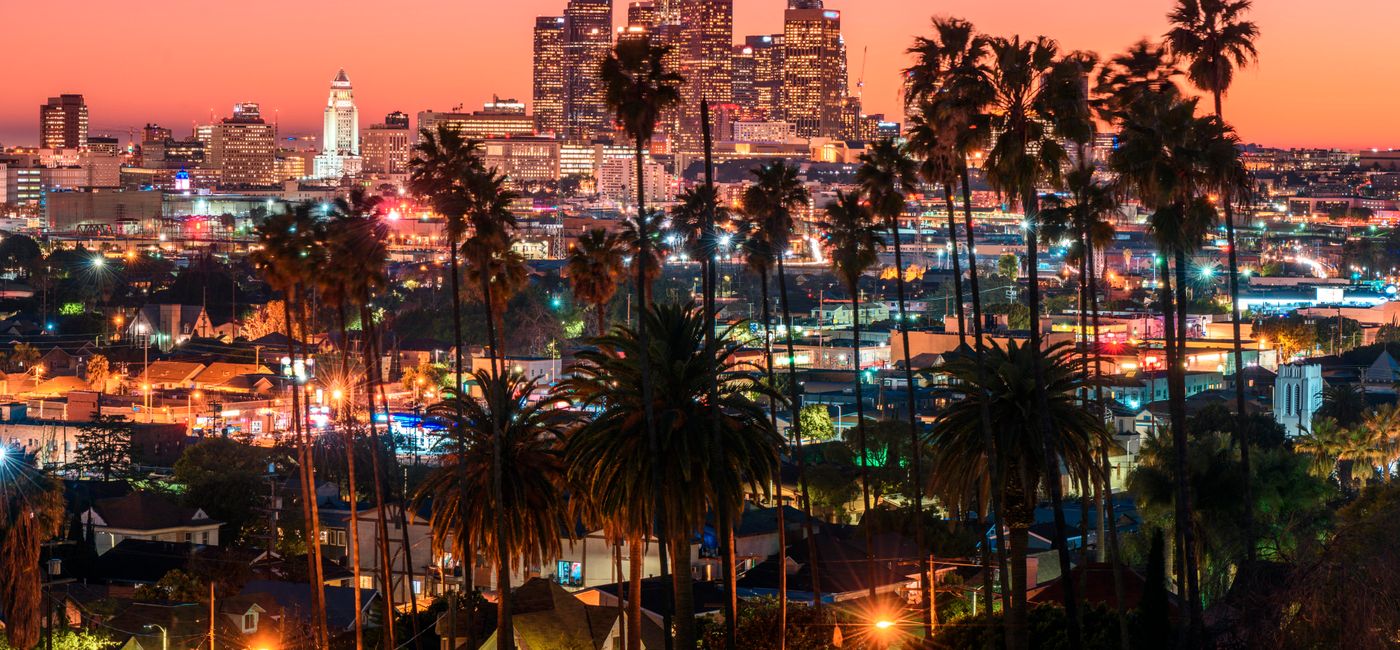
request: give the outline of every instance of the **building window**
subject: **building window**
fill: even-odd
[[[258,620],[258,616],[256,612],[248,612],[243,616],[242,623],[242,631],[245,633],[252,633],[257,631]]]

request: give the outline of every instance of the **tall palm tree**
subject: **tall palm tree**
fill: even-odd
[[[467,229],[466,215],[470,208],[473,190],[470,183],[482,171],[481,142],[463,137],[459,132],[440,125],[436,133],[426,129],[420,131],[420,142],[414,147],[414,157],[410,162],[409,188],[414,193],[427,199],[436,213],[445,218],[452,296],[455,387],[460,391],[465,377],[461,328],[462,310],[459,266],[460,262],[460,243]]]
[[[319,615],[312,632],[317,639],[329,639],[324,620],[324,585],[319,532],[318,504],[315,495],[315,471],[311,456],[312,441],[301,406],[303,377],[295,374],[300,358],[295,340],[308,337],[304,323],[299,331],[293,326],[296,315],[306,312],[304,289],[322,265],[325,250],[323,246],[324,233],[309,204],[300,204],[271,217],[256,229],[259,246],[250,253],[250,259],[272,289],[282,294],[285,300],[284,322],[288,356],[294,370],[291,382],[292,427],[297,446],[303,516],[306,524],[308,575],[317,583],[312,590],[312,607]]]
[[[811,560],[810,570],[814,607],[821,606],[821,586],[816,547],[811,520],[811,504],[806,475],[805,458],[802,451],[801,404],[801,389],[798,382],[793,339],[794,330],[789,301],[784,259],[789,254],[794,225],[794,211],[807,206],[811,196],[798,177],[798,169],[779,160],[753,169],[754,182],[746,189],[742,200],[745,214],[749,217],[749,237],[746,248],[764,258],[771,256],[777,272],[782,323],[785,334],[788,375],[790,426],[792,430],[793,450],[798,465],[799,485],[804,516],[804,531]],[[768,264],[751,257],[751,263]]]
[[[1087,376],[1092,368],[1095,410],[1105,422],[1109,419],[1103,392],[1102,364],[1100,357],[1100,326],[1094,253],[1107,247],[1114,238],[1114,225],[1106,218],[1119,209],[1117,192],[1112,186],[1096,181],[1094,165],[1084,156],[1065,176],[1066,196],[1050,195],[1048,204],[1042,214],[1042,238],[1053,241],[1072,235],[1077,246],[1067,258],[1078,263],[1080,286],[1078,311],[1081,332],[1093,331],[1092,338],[1085,342],[1081,371]],[[1107,469],[1103,469],[1101,479],[1102,509],[1096,519],[1100,534],[1100,556],[1107,538],[1107,549],[1112,568],[1117,607],[1120,646],[1126,650],[1130,642],[1126,611],[1126,602],[1113,507],[1112,492]],[[1108,446],[1099,449],[1101,465],[1108,463]],[[1106,525],[1111,527],[1104,536]]]
[[[765,380],[769,386],[776,386],[773,355],[773,325],[769,281],[777,262],[774,249],[761,233],[754,233],[755,223],[746,219],[738,223],[740,236],[738,249],[743,258],[746,269],[758,277],[760,291]],[[786,558],[787,548],[787,538],[782,485],[779,479],[776,491],[778,495],[776,513],[780,557]],[[778,597],[779,615],[778,628],[785,631],[787,627],[787,572],[780,571],[778,577]],[[777,406],[782,397],[769,396],[768,405],[770,423],[776,431]],[[779,636],[779,650],[786,650],[786,633]],[[780,452],[786,453],[791,440],[784,439]]]
[[[1186,465],[1187,454],[1184,367],[1181,362],[1184,328],[1185,277],[1187,254],[1195,250],[1215,220],[1215,207],[1201,194],[1210,181],[1203,166],[1202,141],[1215,119],[1196,117],[1196,100],[1185,100],[1170,92],[1150,95],[1129,108],[1120,131],[1118,148],[1110,155],[1110,166],[1118,175],[1120,184],[1152,212],[1149,225],[1161,251],[1159,266],[1164,270],[1159,292],[1164,315],[1172,436],[1177,455],[1176,523],[1184,561],[1181,565],[1183,590],[1188,599],[1188,630],[1194,635],[1200,635],[1200,607],[1194,532]],[[1174,259],[1176,291],[1174,295],[1164,265]]]
[[[348,308],[363,306],[374,289],[388,283],[384,270],[383,227],[373,220],[381,201],[379,197],[370,196],[361,188],[355,188],[347,198],[336,199],[335,206],[336,216],[327,232],[326,252],[328,260],[317,282],[322,299],[334,307],[340,332],[340,375],[346,381],[349,377],[349,347]],[[358,488],[355,452],[358,446],[355,438],[356,426],[343,412],[338,419],[342,428],[346,456],[349,521],[357,522]],[[349,538],[353,583],[361,585],[358,525],[350,525]],[[360,592],[357,588],[354,592],[356,649],[363,647],[363,621]],[[368,365],[365,369],[366,391],[373,385],[371,378],[372,369]],[[371,405],[369,419],[372,426],[374,410]],[[376,506],[382,513],[383,503],[377,502]],[[349,386],[343,386],[348,396]],[[382,493],[376,488],[376,497]]]
[[[838,192],[836,201],[826,209],[826,221],[821,224],[830,261],[833,269],[851,295],[853,312],[853,369],[857,419],[857,436],[860,453],[860,468],[865,516],[872,514],[869,466],[871,461],[866,432],[864,401],[862,393],[862,370],[860,360],[861,317],[860,278],[878,262],[878,255],[884,244],[877,231],[873,214],[865,206],[859,193]],[[870,574],[870,597],[875,597],[876,565],[874,558],[872,521],[865,521],[867,570]]]
[[[0,608],[5,612],[5,633],[9,646],[15,648],[38,647],[44,608],[39,568],[41,544],[61,532],[65,519],[65,508],[62,483],[38,469],[33,456],[18,448],[0,446],[0,502],[0,589]]]
[[[632,216],[623,219],[618,235],[626,254],[625,260],[635,269],[632,283],[636,286],[636,278],[640,276],[643,280],[639,294],[641,303],[648,304],[654,302],[653,286],[662,274],[662,268],[671,247],[662,237],[661,228],[663,213],[658,210],[648,210],[643,217]],[[646,239],[645,254],[643,250],[643,231]]]
[[[911,121],[910,145],[920,145],[931,153],[937,152],[949,160],[934,160],[934,165],[924,170],[930,174],[938,170],[944,162],[952,162],[960,182],[969,272],[968,281],[971,298],[974,349],[978,359],[984,358],[983,317],[971,198],[970,168],[968,160],[987,146],[990,132],[987,110],[995,95],[986,61],[989,38],[978,34],[971,23],[957,18],[935,17],[932,22],[935,38],[918,38],[908,52],[915,56],[916,63],[906,71],[910,80],[909,103],[920,107]],[[983,544],[984,581],[983,590],[989,599],[993,591],[993,573],[1000,577],[1003,610],[1010,610],[1010,592],[1006,583],[1008,572],[1005,559],[1000,493],[994,491],[990,496],[991,518],[996,537],[998,571],[991,571],[992,557],[987,545]],[[990,414],[983,414],[984,441],[989,454],[996,456],[995,440],[992,436]],[[992,484],[1000,484],[1000,478],[993,474]],[[996,472],[999,463],[991,462],[991,471]]]
[[[780,439],[756,399],[773,394],[772,388],[733,359],[740,347],[731,330],[708,344],[703,332],[706,319],[694,306],[656,305],[643,313],[641,327],[653,330],[647,340],[656,353],[649,357],[657,387],[654,408],[659,456],[651,454],[652,445],[636,386],[642,376],[641,333],[630,327],[618,327],[608,335],[593,340],[594,348],[581,352],[571,370],[573,376],[561,384],[557,397],[600,411],[571,434],[564,453],[571,483],[590,495],[596,507],[622,522],[634,537],[642,537],[659,521],[661,530],[669,531],[674,563],[676,647],[695,647],[695,622],[690,567],[691,540],[703,528],[707,514],[735,519],[742,513],[744,493],[765,491],[777,474]],[[717,410],[707,403],[717,376]],[[660,461],[662,473],[644,470],[654,458]],[[719,437],[712,435],[717,413]]]
[[[616,293],[625,272],[624,260],[625,250],[619,235],[603,229],[590,229],[581,235],[569,252],[565,267],[573,294],[579,301],[594,305],[598,337],[606,334],[608,319],[607,307]]]
[[[647,38],[619,41],[602,65],[600,76],[606,88],[606,104],[616,115],[618,124],[633,142],[636,174],[637,223],[636,288],[639,311],[643,313],[650,305],[650,283],[647,277],[652,242],[649,234],[645,195],[645,151],[654,134],[661,113],[681,102],[680,88],[685,81],[681,75],[667,69],[666,62],[669,48],[655,45]],[[640,378],[646,427],[650,433],[652,452],[656,453],[660,442],[656,441],[651,367],[648,358],[651,353],[646,327],[638,327],[638,331],[643,338],[639,351],[642,371]],[[662,575],[668,571],[665,549],[668,535],[663,531],[660,537]],[[660,459],[655,457],[650,464],[653,473],[660,478]],[[670,626],[669,616],[662,616],[669,648]],[[653,486],[660,491],[661,487],[658,479]]]
[[[1251,8],[1253,0],[1178,0],[1168,18],[1172,27],[1166,35],[1166,41],[1173,54],[1187,63],[1186,72],[1193,85],[1213,96],[1216,117],[1223,116],[1222,97],[1233,83],[1235,69],[1245,67],[1257,60],[1257,51],[1254,43],[1259,34],[1259,26],[1243,17]]]
[[[993,134],[984,169],[993,188],[1020,204],[1025,216],[1026,263],[1028,274],[1028,305],[1031,316],[1030,347],[1041,350],[1039,270],[1038,265],[1039,187],[1044,183],[1057,184],[1067,156],[1061,142],[1082,127],[1082,115],[1061,115],[1063,107],[1078,105],[1066,96],[1080,96],[1082,65],[1074,55],[1061,60],[1056,42],[1044,37],[1023,41],[1019,37],[990,39],[989,48],[991,62],[987,76],[994,95],[988,110]],[[1059,547],[1061,565],[1070,566],[1058,465],[1046,467]],[[1063,593],[1071,645],[1079,645],[1083,639],[1074,584],[1066,580]],[[1045,390],[1034,392],[1046,428],[1051,427]],[[1023,611],[1012,611],[1016,616],[1008,623],[1017,630],[1018,644],[1024,629]],[[1032,355],[1033,370],[1041,365],[1039,355]]]
[[[471,549],[505,561],[497,569],[497,590],[502,596],[510,592],[510,571],[535,565],[561,554],[560,523],[566,511],[565,467],[562,452],[569,415],[550,400],[530,400],[539,383],[514,374],[498,375],[480,369],[472,375],[483,396],[479,399],[450,390],[444,401],[429,407],[429,416],[451,423],[462,413],[465,418],[449,428],[465,432],[465,436],[445,436],[440,442],[447,450],[443,465],[433,470],[418,489],[415,502],[431,501],[430,530],[435,553],[450,549],[454,555]],[[497,628],[497,647],[513,647],[514,637],[508,603],[501,601],[505,625]],[[462,529],[469,531],[469,539],[461,539]],[[453,465],[465,463],[466,471]]]
[[[990,372],[981,371],[976,358],[958,357],[942,368],[967,395],[940,413],[928,442],[931,470],[930,489],[947,503],[977,502],[983,508],[986,494],[1002,492],[1009,538],[1012,609],[1007,616],[1023,617],[1026,606],[1026,560],[1028,533],[1034,521],[1038,490],[1046,483],[1058,480],[1047,468],[1063,463],[1072,474],[1099,473],[1094,451],[1104,443],[1106,434],[1099,417],[1077,404],[1078,393],[1086,387],[1078,367],[1083,362],[1063,343],[1053,344],[1043,351],[1012,341],[1005,348],[994,342],[988,346],[985,361]],[[978,402],[985,401],[992,416],[998,454],[988,455],[982,433],[982,410]],[[991,485],[989,462],[999,463],[1003,485]],[[1047,411],[1031,407],[1042,391],[1046,396]],[[1012,627],[1009,632],[1023,632],[1023,628]],[[1007,641],[1013,647],[1024,640]]]

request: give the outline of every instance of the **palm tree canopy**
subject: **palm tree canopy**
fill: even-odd
[[[1079,166],[1065,174],[1065,193],[1045,195],[1040,216],[1041,224],[1040,235],[1043,243],[1050,244],[1068,238],[1074,242],[1070,259],[1077,259],[1083,252],[1079,243],[1079,234],[1088,234],[1090,245],[1097,249],[1103,248],[1112,242],[1115,230],[1108,217],[1119,210],[1119,198],[1116,191],[1111,185],[1095,180],[1095,168]]]
[[[570,435],[565,454],[571,482],[595,508],[622,529],[638,535],[650,533],[657,513],[656,498],[662,499],[667,531],[699,532],[708,511],[734,518],[741,512],[744,493],[765,491],[777,475],[780,438],[757,399],[783,400],[753,369],[732,360],[740,348],[731,331],[706,342],[704,314],[693,306],[659,304],[643,311],[642,326],[649,329],[651,374],[655,383],[653,407],[661,470],[654,480],[641,392],[636,390],[642,374],[639,331],[623,326],[590,341],[593,347],[579,353],[570,378],[560,385],[556,397],[595,413]],[[717,376],[716,396],[718,408],[711,409],[710,390]],[[712,429],[712,414],[718,414],[718,439]]]
[[[512,560],[512,568],[534,565],[561,555],[560,537],[573,529],[561,525],[568,505],[562,447],[570,416],[551,400],[530,400],[539,384],[513,373],[495,377],[481,369],[473,377],[483,396],[478,398],[446,390],[444,400],[429,407],[427,415],[444,423],[450,433],[439,440],[441,464],[432,471],[414,494],[415,505],[431,502],[430,530],[434,552],[448,551],[458,558],[468,557],[461,543],[464,529],[472,551],[494,559],[503,545]],[[498,428],[501,436],[502,502],[497,502],[492,488],[493,466],[493,438]],[[498,540],[493,522],[497,512],[503,512],[505,525]]]
[[[1165,46],[1143,40],[1131,46],[1128,50],[1105,61],[1100,69],[1095,82],[1095,109],[1100,119],[1110,122],[1125,120],[1134,105],[1143,100],[1161,96],[1180,97],[1181,92],[1175,81],[1182,73],[1170,60]]]
[[[625,270],[625,247],[619,235],[600,228],[585,231],[571,248],[565,263],[565,269],[572,291],[579,301],[602,306],[612,299],[622,281]]]
[[[824,243],[833,268],[851,293],[853,302],[859,304],[858,289],[859,278],[869,269],[877,264],[879,251],[884,247],[884,242],[879,236],[873,215],[861,199],[859,193],[838,192],[836,201],[826,209],[826,219],[821,225],[824,235]]]
[[[905,209],[905,193],[917,185],[917,165],[907,154],[902,146],[891,139],[879,140],[858,158],[861,164],[856,173],[856,182],[862,191],[869,199],[871,212],[893,223]]]
[[[719,201],[716,187],[703,185],[685,190],[678,198],[678,203],[671,211],[671,231],[679,235],[681,242],[681,249],[689,256],[696,259],[711,259],[719,249],[718,235],[719,229],[729,221],[729,211]],[[707,233],[707,222],[713,220]]]
[[[935,17],[932,21],[934,37],[916,37],[914,44],[906,52],[915,58],[915,63],[905,70],[908,87],[908,98],[911,103],[924,102],[938,95],[944,95],[961,90],[967,90],[970,86],[962,86],[958,77],[966,75],[981,76],[985,71],[980,64],[987,51],[987,38],[978,34],[970,22],[960,19],[948,17]]]
[[[652,44],[649,38],[619,40],[601,67],[601,76],[606,88],[606,102],[627,134],[638,144],[649,141],[654,133],[656,123],[664,110],[680,102],[680,88],[685,82],[684,77],[665,68],[665,60],[670,48]]]
[[[1078,404],[1079,392],[1088,387],[1080,372],[1084,359],[1063,342],[1049,346],[1041,353],[1013,339],[1005,348],[995,341],[987,348],[982,369],[975,357],[959,357],[942,368],[956,384],[965,387],[966,397],[953,403],[938,418],[929,439],[927,452],[931,463],[930,488],[948,503],[973,503],[989,494],[988,451],[981,426],[982,407],[990,414],[1000,473],[1007,485],[998,487],[1009,499],[1033,506],[1048,452],[1065,465],[1071,475],[1100,473],[1094,454],[1108,438],[1102,422]],[[1034,356],[1042,353],[1042,367],[1050,427],[1042,427],[1041,414],[1036,407]],[[1008,519],[1022,513],[1007,512]]]
[[[1196,87],[1208,93],[1225,94],[1232,84],[1236,67],[1245,67],[1258,58],[1254,42],[1259,34],[1258,25],[1242,18],[1251,8],[1252,0],[1179,0],[1168,18],[1172,27],[1165,36],[1166,42],[1173,54],[1186,62],[1187,76]]]
[[[299,286],[323,267],[325,255],[324,238],[324,228],[313,213],[316,208],[311,204],[303,202],[270,217],[254,229],[260,245],[250,253],[250,260],[273,289],[286,294],[295,293]]]
[[[428,200],[436,212],[446,218],[450,236],[460,240],[467,226],[463,218],[471,209],[473,189],[470,183],[482,169],[481,141],[465,138],[458,132],[440,124],[435,133],[427,129],[421,130],[419,143],[414,147],[414,156],[410,163],[409,189],[415,194]]]
[[[1032,195],[1039,183],[1058,184],[1061,167],[1067,156],[1057,129],[1056,107],[1066,104],[1053,95],[1073,87],[1068,81],[1058,80],[1055,76],[1066,71],[1066,66],[1058,66],[1058,47],[1054,40],[1043,37],[1023,41],[1018,37],[994,38],[989,41],[991,60],[988,79],[994,95],[989,106],[991,132],[998,134],[991,141],[985,165],[988,182],[994,190],[1007,195],[1013,200],[1022,200]]]
[[[641,262],[641,226],[645,225],[645,230],[648,242],[645,275],[648,286],[660,277],[665,258],[669,249],[663,237],[659,226],[662,220],[662,213],[650,209],[642,216],[635,216],[624,218],[618,239],[625,247],[628,262],[635,268],[637,263]]]
[[[794,227],[794,211],[808,203],[810,195],[806,187],[798,178],[798,168],[779,161],[760,166],[752,171],[755,180],[745,191],[743,198],[744,211],[751,221],[749,232],[749,239],[759,238],[763,240],[762,248],[772,252],[775,258],[787,252]]]
[[[499,243],[486,238],[472,237],[462,244],[464,264],[462,269],[465,292],[478,300],[485,301],[483,281],[491,286],[491,304],[487,306],[491,314],[502,315],[510,299],[527,286],[529,277],[529,268],[522,254],[513,249],[514,239],[508,235]]]

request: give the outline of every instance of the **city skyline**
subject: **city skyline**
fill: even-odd
[[[228,116],[235,102],[256,101],[285,134],[316,134],[324,107],[326,79],[343,67],[356,82],[358,108],[373,121],[392,111],[448,110],[459,104],[471,110],[496,95],[530,101],[534,18],[560,14],[564,0],[535,0],[499,5],[432,3],[441,20],[422,21],[423,12],[384,15],[369,3],[349,3],[333,17],[308,8],[251,0],[224,19],[228,28],[199,41],[209,46],[197,51],[177,39],[146,43],[153,71],[140,71],[123,57],[103,56],[104,35],[179,24],[178,3],[159,0],[144,15],[126,14],[100,3],[84,2],[86,19],[69,27],[72,44],[62,66],[13,67],[0,106],[0,145],[38,145],[36,106],[61,93],[83,93],[89,106],[92,133],[122,136],[152,121],[186,135],[194,124]],[[1246,141],[1278,146],[1388,147],[1400,142],[1400,126],[1389,123],[1384,93],[1363,98],[1341,89],[1364,86],[1376,94],[1373,80],[1400,73],[1400,64],[1378,55],[1386,13],[1400,17],[1400,8],[1369,7],[1371,20],[1356,24],[1346,7],[1366,0],[1343,0],[1321,15],[1302,0],[1278,0],[1256,8],[1255,18],[1266,30],[1258,45],[1264,65],[1243,71],[1230,97],[1230,118]],[[961,15],[991,34],[1045,34],[1058,38],[1064,49],[1090,49],[1109,56],[1141,37],[1157,37],[1164,31],[1167,2],[1117,3],[1106,0],[1080,0],[1052,7],[1032,2],[1005,2],[986,8],[968,0],[951,0],[934,7],[912,0],[876,0],[860,3],[830,0],[827,7],[840,11],[850,59],[851,92],[865,67],[865,112],[898,115],[898,70],[907,63],[903,51],[912,35],[926,30],[929,15]],[[734,38],[782,31],[785,0],[751,0],[734,6]],[[349,34],[355,25],[375,24],[375,39],[343,39],[344,47],[291,48],[286,24],[324,24]],[[7,35],[20,51],[43,51],[40,34],[32,31]],[[7,7],[16,25],[35,24],[43,11],[38,6]],[[627,1],[614,2],[614,24],[625,24]],[[269,11],[281,18],[270,31],[263,22]]]

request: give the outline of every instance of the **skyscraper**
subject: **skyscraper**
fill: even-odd
[[[606,88],[600,77],[600,70],[612,47],[612,0],[569,0],[564,13],[564,110],[565,132],[569,139],[590,140],[612,131],[612,119],[606,104]]]
[[[627,20],[629,26],[644,27],[649,30],[655,28],[660,22],[660,14],[656,2],[649,0],[631,2],[628,7]]]
[[[745,37],[745,46],[752,51],[753,67],[753,86],[755,117],[763,121],[774,121],[782,119],[781,102],[782,102],[784,37],[782,34],[749,36]]]
[[[785,119],[796,124],[801,137],[836,137],[840,130],[842,104],[846,96],[844,46],[841,37],[840,11],[821,9],[821,0],[791,0],[785,13],[783,67],[784,80],[781,102]]]
[[[63,94],[59,96],[48,98],[47,103],[40,105],[40,142],[42,148],[79,148],[87,145],[88,117],[88,108],[81,94]]]
[[[751,119],[757,115],[757,93],[754,85],[756,68],[757,63],[754,54],[754,48],[748,45],[734,45],[732,79],[732,91],[734,103],[739,106],[742,112]]]
[[[413,143],[409,127],[409,116],[401,112],[394,112],[386,115],[383,124],[372,125],[363,133],[363,170],[368,173],[385,174],[406,174]]]
[[[358,112],[354,102],[352,85],[342,68],[332,81],[326,107],[324,111],[322,149],[314,162],[316,178],[338,178],[343,175],[358,173],[360,166]]]
[[[679,140],[681,147],[697,151],[701,141],[700,103],[706,99],[712,105],[733,103],[733,0],[680,0],[679,5],[682,40],[680,73],[687,79],[681,91],[682,98]]]
[[[197,137],[204,133],[209,140],[206,157],[209,166],[220,169],[220,182],[224,185],[271,185],[278,181],[276,150],[276,127],[262,120],[258,103],[245,102],[235,105],[233,116],[224,119],[207,130],[197,129]]]
[[[565,67],[564,60],[565,18],[552,16],[536,17],[534,33],[533,82],[533,106],[539,129],[543,132],[562,135],[565,130]]]

